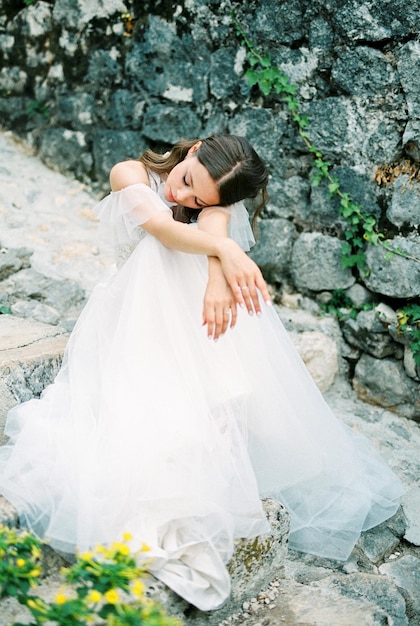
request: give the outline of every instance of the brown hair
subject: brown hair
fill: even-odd
[[[195,154],[199,161],[207,170],[217,185],[220,197],[220,205],[226,206],[247,198],[254,198],[260,193],[261,199],[254,212],[252,222],[253,228],[257,217],[268,200],[268,195],[266,190],[268,179],[268,172],[264,164],[256,152],[245,138],[234,135],[216,134],[202,140],[200,145]],[[160,174],[167,173],[171,170],[186,157],[190,148],[197,143],[197,140],[183,140],[175,144],[170,152],[163,155],[158,154],[151,150],[146,150],[139,159],[148,168]],[[184,208],[180,216],[176,215],[177,219],[187,218],[187,222],[192,214],[196,215],[198,211],[190,211]]]

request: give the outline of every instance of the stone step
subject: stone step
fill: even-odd
[[[237,540],[233,557],[228,566],[231,577],[232,588],[229,600],[220,610],[209,612],[203,612],[194,608],[163,584],[152,577],[146,579],[147,595],[165,607],[170,614],[178,616],[183,622],[197,626],[216,626],[224,619],[240,610],[244,602],[249,601],[271,582],[275,578],[282,575],[287,554],[287,545],[289,530],[289,517],[282,505],[271,499],[265,499],[263,503],[267,518],[271,526],[271,531],[252,540]],[[37,593],[46,599],[52,599],[63,584],[63,580],[59,573],[60,569],[67,564],[62,558],[47,546],[43,546],[42,569],[47,575]],[[6,598],[0,602],[0,626],[7,626],[12,622],[18,620],[24,622],[26,612],[14,599]],[[0,522],[12,527],[17,525],[17,515],[13,506],[0,496]]]
[[[332,588],[320,588],[310,585],[305,585],[289,579],[284,579],[276,582],[276,588],[267,591],[266,598],[262,597],[252,603],[244,613],[233,616],[223,622],[219,626],[235,626],[241,624],[249,626],[383,626],[390,624],[401,626],[409,626],[404,613],[404,604],[400,596],[400,610],[397,617],[390,611],[385,610],[373,599],[368,599],[363,597],[347,596]]]
[[[20,402],[39,396],[43,389],[53,381],[59,369],[68,337],[66,331],[60,327],[10,315],[0,315],[0,444],[5,443],[4,428],[7,413],[10,408]]]

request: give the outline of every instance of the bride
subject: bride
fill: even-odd
[[[9,412],[6,434],[11,438],[0,451],[0,492],[16,506],[22,523],[58,550],[69,553],[119,539],[125,531],[131,533],[133,550],[144,542],[151,548],[153,574],[195,606],[205,610],[219,608],[229,595],[230,582],[226,567],[236,538],[252,538],[269,530],[260,499],[269,496],[282,502],[291,516],[290,546],[295,549],[346,561],[361,531],[375,526],[396,513],[401,495],[401,484],[368,443],[337,419],[330,411],[303,364],[272,306],[263,275],[245,252],[254,243],[246,209],[240,200],[265,194],[268,175],[262,161],[244,138],[217,134],[199,141],[181,141],[165,156],[147,150],[138,161],[119,162],[110,173],[112,192],[97,206],[96,213],[113,234],[118,264],[95,288],[70,337],[61,370],[41,397],[17,406]]]

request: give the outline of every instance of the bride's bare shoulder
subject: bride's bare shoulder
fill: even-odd
[[[139,161],[133,160],[121,161],[112,167],[110,174],[110,183],[112,191],[117,191],[131,185],[139,183],[143,183],[150,186],[149,177],[145,165]]]

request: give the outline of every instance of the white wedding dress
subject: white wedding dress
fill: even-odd
[[[152,189],[140,183],[109,195],[98,206],[97,212],[113,231],[120,255],[127,257],[94,290],[71,335],[60,373],[42,396],[11,409],[7,424],[8,444],[0,449],[0,492],[18,508],[21,522],[60,551],[69,552],[120,539],[125,531],[133,534],[133,547],[145,541],[151,548],[153,574],[190,602],[204,610],[218,608],[229,596],[230,582],[226,568],[236,537],[254,537],[269,530],[259,498],[270,496],[285,504],[291,516],[290,547],[319,555],[345,561],[362,531],[378,524],[397,512],[402,485],[369,444],[333,415],[309,375],[273,308],[266,305],[260,318],[239,310],[238,324],[217,342],[209,341],[201,321],[202,305],[207,279],[207,258],[167,249],[138,226],[158,211],[170,211],[162,196],[162,182],[152,174]],[[232,212],[232,236],[239,237],[245,247],[249,228],[243,205],[234,205]]]

